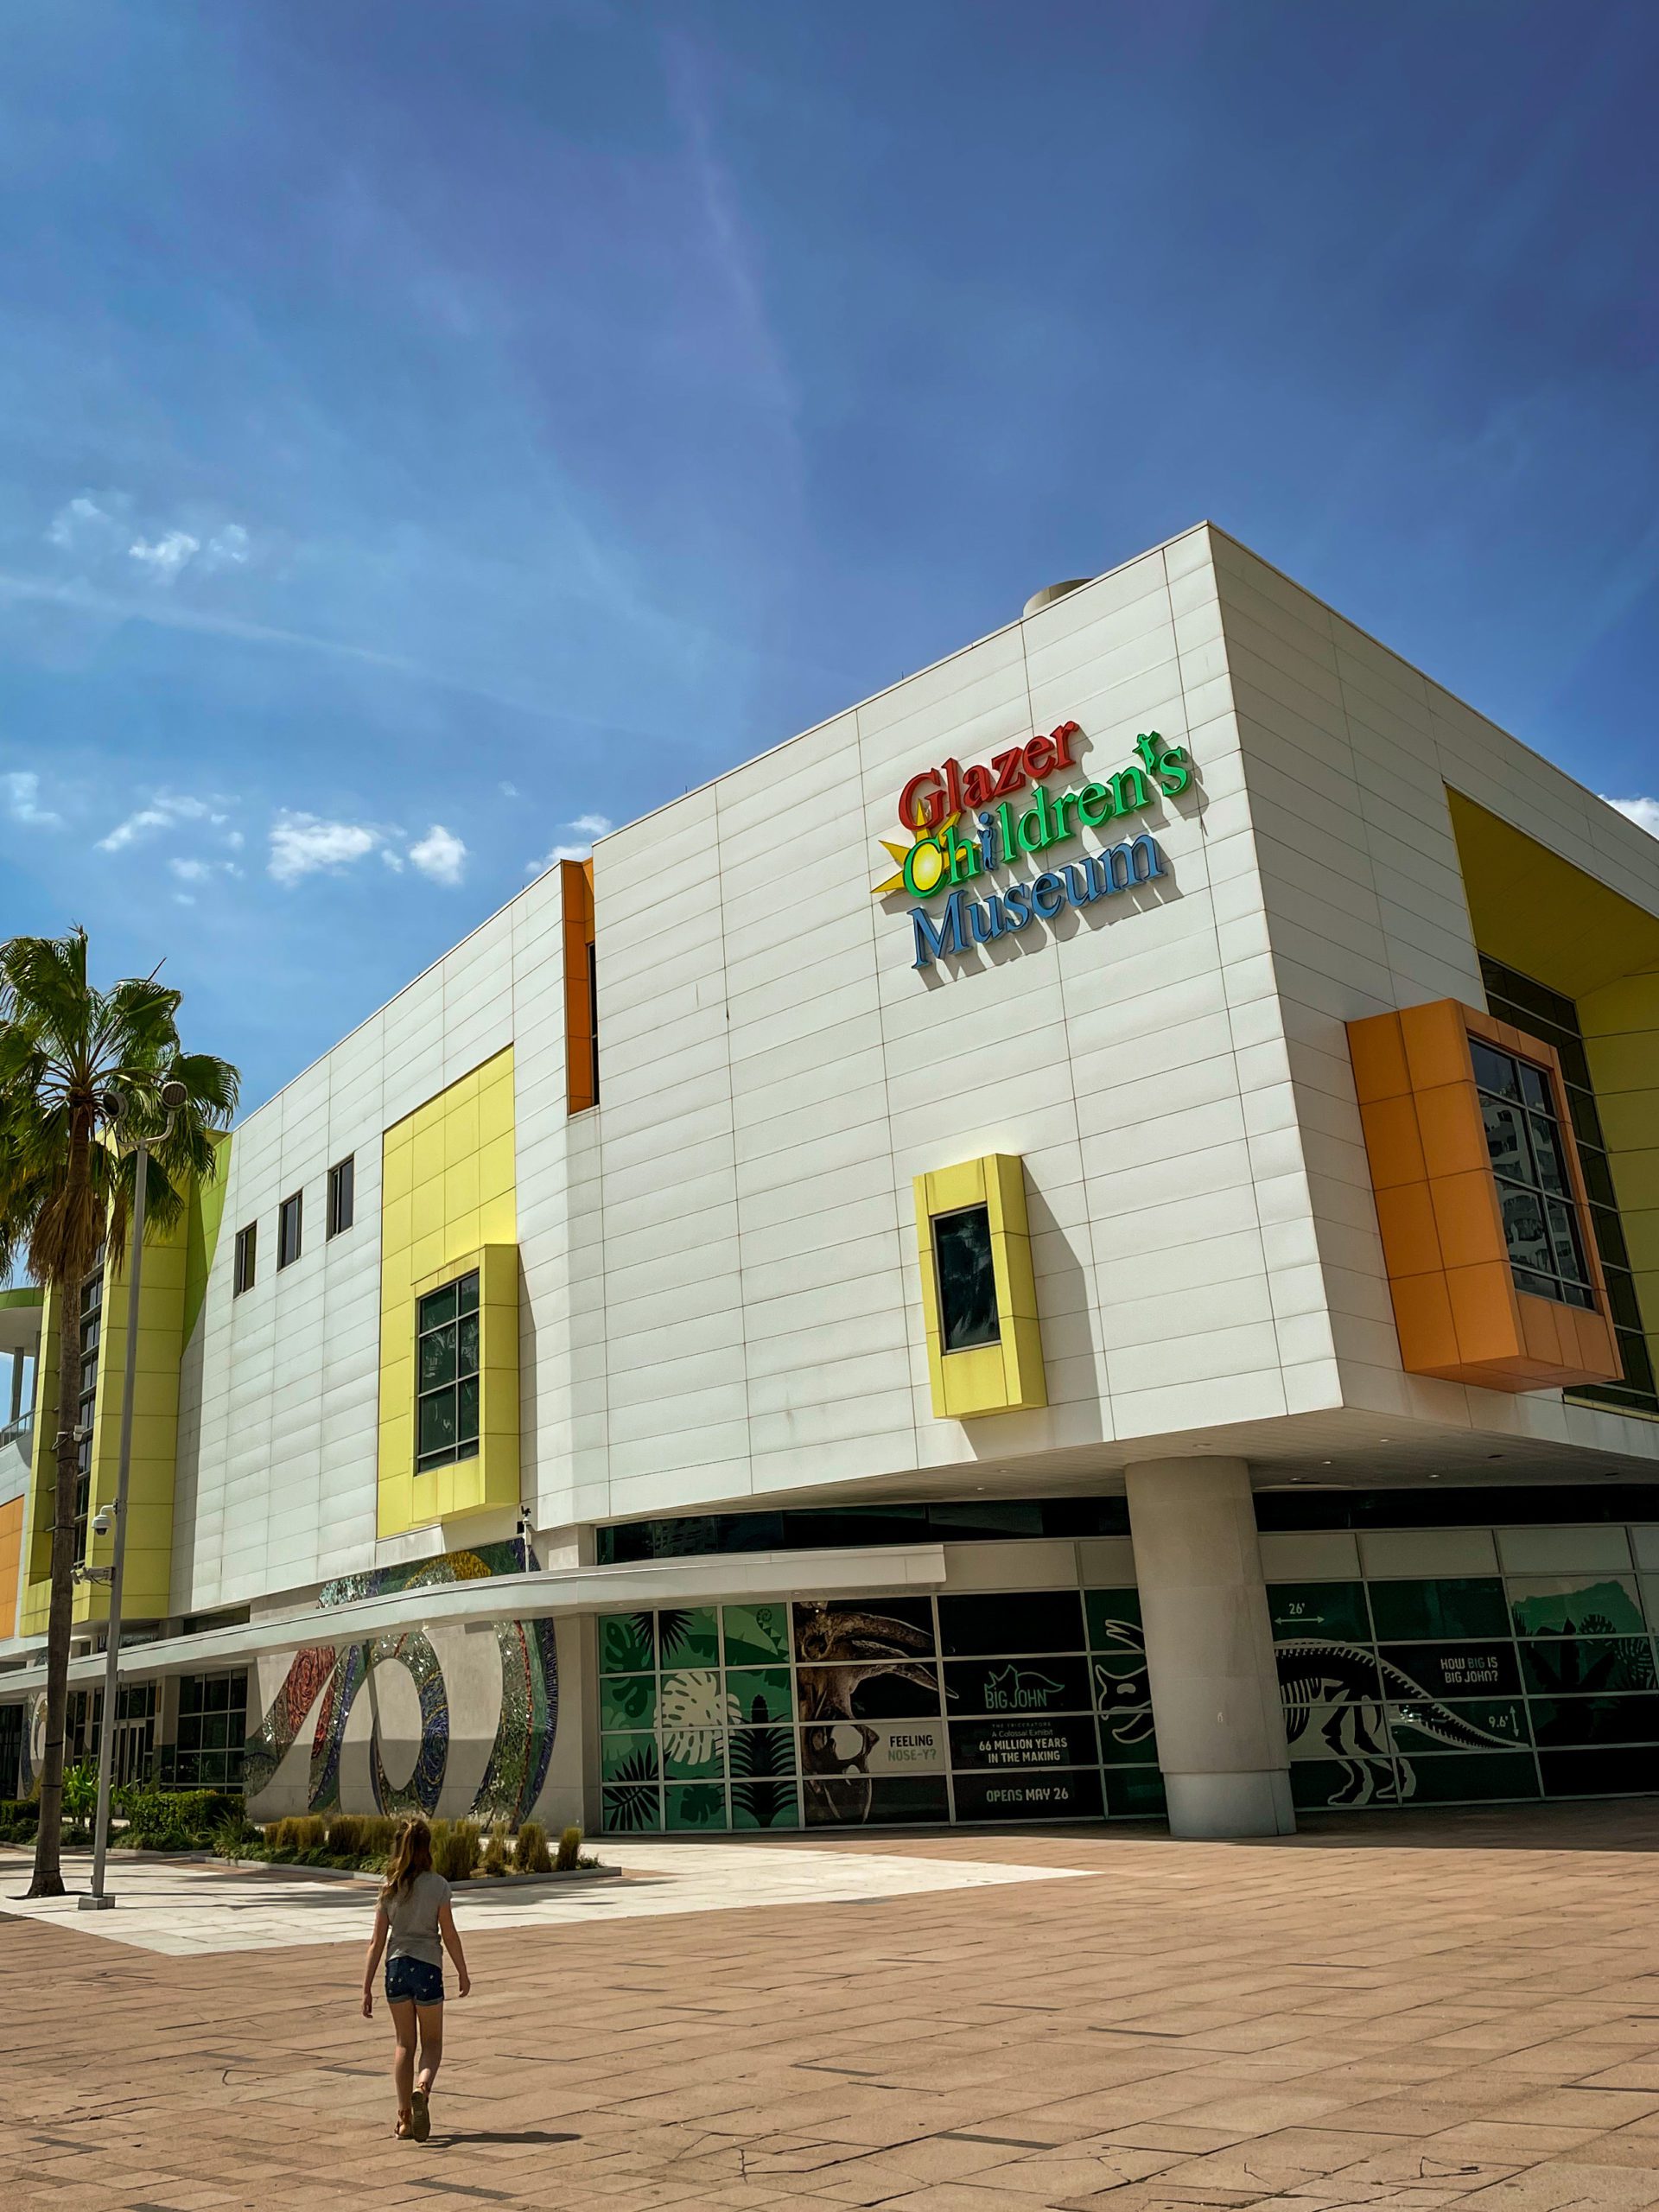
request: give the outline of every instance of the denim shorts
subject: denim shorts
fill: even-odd
[[[411,2000],[421,2005],[441,2005],[444,2000],[442,1967],[409,1955],[387,1959],[384,1987],[388,2003]]]

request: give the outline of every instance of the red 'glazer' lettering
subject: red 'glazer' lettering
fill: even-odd
[[[1081,734],[1079,723],[1068,720],[1046,735],[1036,734],[1024,744],[995,754],[988,764],[973,764],[964,770],[954,758],[917,774],[905,785],[899,800],[899,819],[907,832],[936,830],[949,815],[973,810],[1023,790],[1029,782],[1040,782],[1058,769],[1075,766],[1070,748],[1072,737]]]

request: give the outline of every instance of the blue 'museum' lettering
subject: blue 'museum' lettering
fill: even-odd
[[[1145,833],[1040,877],[1033,883],[1017,882],[984,901],[970,898],[963,888],[954,889],[935,923],[922,906],[912,909],[916,969],[926,968],[948,954],[961,954],[1003,935],[1022,930],[1040,915],[1051,918],[1068,905],[1083,906],[1166,874],[1162,856],[1151,833]]]

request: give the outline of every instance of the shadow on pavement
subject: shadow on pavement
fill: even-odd
[[[518,2131],[488,2131],[443,2132],[441,2137],[433,2139],[429,2146],[434,2150],[454,2146],[484,2145],[548,2145],[582,2140],[579,2133],[530,2130]]]

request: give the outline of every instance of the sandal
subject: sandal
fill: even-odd
[[[429,2138],[430,2120],[427,2094],[417,2088],[413,2093],[410,2127],[412,2137],[416,2142],[424,2142]]]
[[[397,2139],[412,2139],[412,2122],[410,2115],[400,2113],[396,2123],[394,2132]]]

